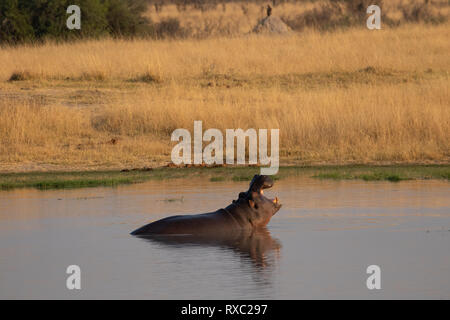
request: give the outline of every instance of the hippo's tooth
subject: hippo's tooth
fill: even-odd
[[[276,197],[273,201],[274,203],[278,203],[278,198]]]
[[[261,188],[260,193],[262,196],[263,194],[263,190]]]

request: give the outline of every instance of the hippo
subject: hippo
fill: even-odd
[[[265,175],[255,175],[250,183],[249,189],[245,192],[241,192],[236,200],[226,207],[213,212],[193,215],[180,215],[164,218],[146,225],[132,232],[131,235],[141,236],[152,235],[211,235],[216,236],[225,235],[243,229],[250,230],[264,228],[269,222],[273,215],[279,211],[282,206],[277,197],[274,199],[269,199],[264,196],[263,190],[273,187],[274,182],[270,177]]]

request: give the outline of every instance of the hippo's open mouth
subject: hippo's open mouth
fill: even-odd
[[[267,189],[272,187],[273,186],[269,186],[261,188],[259,192],[260,194],[260,195],[264,196],[264,192],[263,189]],[[278,204],[279,202],[279,201],[278,197],[273,198],[275,199],[268,199],[271,200],[274,204]]]
[[[274,213],[274,214],[280,209],[282,205],[279,200],[277,196],[273,199],[266,198],[264,195],[264,189],[268,189],[273,187],[273,180],[267,177],[268,176],[263,176],[264,178],[260,181],[256,187],[257,187],[257,190],[261,196],[267,199],[273,203],[276,209]],[[251,189],[253,187],[252,183],[251,185]]]

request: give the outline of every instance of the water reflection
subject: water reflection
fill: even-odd
[[[273,238],[267,228],[256,230],[238,230],[234,233],[213,235],[164,235],[142,236],[138,237],[150,242],[178,248],[182,249],[191,246],[214,247],[218,247],[232,251],[242,257],[244,261],[249,261],[257,270],[268,269],[273,269],[280,257],[281,242],[277,239]]]

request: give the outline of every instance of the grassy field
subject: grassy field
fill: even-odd
[[[448,164],[450,159],[450,40],[450,23],[440,25],[410,24],[374,31],[361,27],[328,32],[309,30],[280,37],[248,35],[177,40],[94,40],[71,43],[0,47],[0,172],[115,170],[126,168],[157,167],[170,162],[170,153],[174,143],[169,142],[171,133],[175,128],[186,128],[192,132],[194,120],[203,120],[203,128],[280,128],[280,165],[359,164]]]
[[[260,173],[257,167],[238,167],[226,168],[222,167],[208,168],[193,168],[159,168],[151,170],[112,171],[70,172],[38,172],[16,173],[0,173],[0,190],[11,190],[21,188],[34,188],[42,190],[70,188],[103,187],[113,187],[118,185],[140,183],[151,180],[181,179],[198,178],[208,179],[212,182],[227,181],[250,181],[254,175]],[[297,166],[281,167],[279,173],[273,178],[278,179],[297,177],[324,179],[343,180],[386,181],[397,182],[405,180],[416,180],[435,179],[450,180],[450,165],[410,166],[406,165],[400,166],[369,166],[357,165],[355,166],[317,166],[301,167]]]
[[[177,19],[182,32],[189,37],[201,38],[223,36],[221,37],[238,36],[251,32],[255,26],[256,22],[266,15],[266,7],[270,2],[273,7],[273,14],[284,20],[295,30],[299,27],[303,28],[303,24],[298,22],[304,18],[308,20],[307,25],[312,25],[316,28],[323,29],[334,28],[342,13],[351,16],[358,14],[355,10],[361,2],[366,7],[371,4],[381,4],[383,20],[382,22],[385,26],[401,24],[412,20],[423,21],[438,20],[437,17],[448,17],[450,13],[450,7],[447,0],[436,0],[430,1],[424,6],[425,0],[392,0],[384,1],[376,0],[372,1],[362,0],[358,1],[352,0],[339,1],[319,0],[292,2],[277,1],[275,6],[269,1],[256,3],[251,1],[220,3],[216,5],[204,1],[204,5],[184,5],[167,4],[163,6],[149,6],[146,16],[156,23]],[[361,10],[364,17],[366,11]]]

